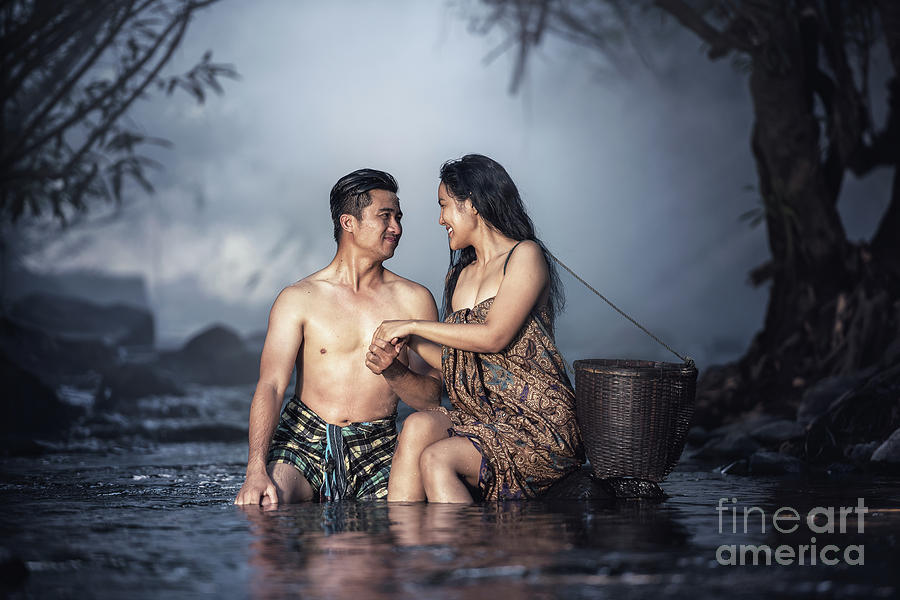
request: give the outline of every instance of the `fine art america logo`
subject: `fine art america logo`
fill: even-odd
[[[859,534],[864,533],[864,516],[868,511],[863,498],[857,498],[858,502],[856,507],[813,507],[804,517],[793,507],[780,507],[769,517],[763,509],[757,506],[743,507],[741,520],[738,511],[736,498],[720,498],[716,510],[718,514],[718,530],[720,534],[729,532],[729,520],[731,534],[766,533],[767,520],[775,530],[784,534],[796,533],[803,521],[810,534],[809,543],[795,546],[784,544],[774,547],[764,544],[723,544],[716,549],[716,561],[722,565],[770,565],[774,562],[780,565],[836,565],[842,562],[848,565],[864,565],[864,545],[853,544],[842,547],[833,544],[817,545],[816,534],[843,534],[854,527]],[[743,528],[738,527],[742,520]]]

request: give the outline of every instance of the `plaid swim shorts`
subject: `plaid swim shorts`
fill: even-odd
[[[392,457],[397,443],[396,414],[376,421],[353,423],[343,427],[327,423],[294,395],[283,410],[269,450],[267,462],[278,462],[291,464],[299,470],[317,493],[319,501],[337,501],[347,499],[385,498]]]

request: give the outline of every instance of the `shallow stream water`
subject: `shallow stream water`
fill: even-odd
[[[15,598],[46,597],[96,598],[191,597],[210,595],[226,598],[491,598],[644,598],[679,597],[888,598],[900,595],[897,549],[900,533],[900,483],[894,478],[870,475],[782,477],[745,477],[719,474],[713,466],[684,462],[665,480],[666,501],[514,502],[460,506],[376,502],[282,506],[270,511],[231,505],[243,479],[246,458],[245,423],[250,390],[203,388],[186,397],[147,400],[128,415],[98,415],[80,425],[74,437],[43,456],[2,459],[0,532],[7,554],[24,561],[29,573],[22,583],[0,590]],[[741,554],[740,545],[768,546],[773,552],[771,564],[752,564],[753,552]],[[804,521],[781,520],[783,534],[773,527],[772,516],[780,508],[794,508]],[[840,507],[857,507],[862,497],[866,513],[845,511],[845,533],[840,532]],[[791,564],[777,564],[774,553],[781,546],[795,554]],[[834,508],[834,533],[818,533],[828,526],[827,508]],[[804,517],[816,506],[827,510],[812,520],[813,532]],[[735,555],[719,548],[734,544]],[[761,531],[760,513],[765,513],[765,532]],[[806,545],[802,566],[797,554]],[[817,564],[810,564],[812,544]]]

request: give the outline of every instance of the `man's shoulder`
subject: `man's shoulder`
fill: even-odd
[[[428,288],[410,279],[401,276],[389,270],[385,269],[385,283],[395,286],[396,289],[405,295],[418,298],[428,298],[433,300],[433,296]]]
[[[328,291],[330,287],[327,282],[320,277],[320,271],[303,278],[283,288],[276,299],[276,304],[280,304],[303,305],[310,301],[315,301]]]
[[[432,294],[429,289],[420,284],[391,272],[386,272],[385,282],[393,288],[393,296],[399,305],[403,306],[409,318],[424,319],[437,319],[436,303]]]

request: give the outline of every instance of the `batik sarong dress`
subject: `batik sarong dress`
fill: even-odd
[[[450,434],[468,438],[483,455],[478,485],[485,501],[534,497],[585,462],[582,441],[576,420],[574,392],[565,370],[565,363],[553,340],[549,315],[546,307],[533,311],[511,343],[499,353],[478,353],[443,347],[442,372],[453,411],[439,408],[453,423]],[[489,297],[472,308],[455,311],[445,318],[447,323],[484,323],[494,299]]]

